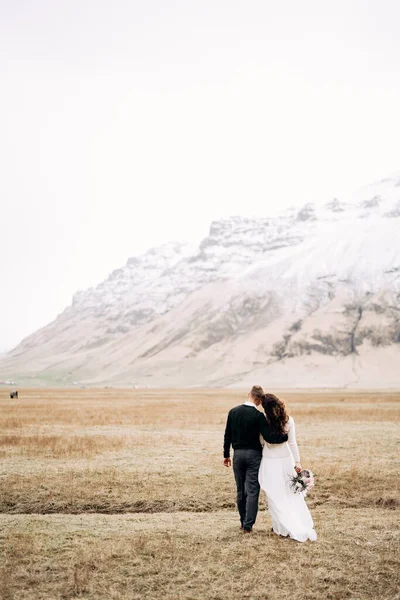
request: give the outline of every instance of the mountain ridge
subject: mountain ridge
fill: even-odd
[[[131,258],[99,285],[74,294],[72,303],[56,320],[24,340],[0,362],[0,374],[29,383],[66,385],[77,380],[89,385],[246,385],[256,378],[269,380],[276,387],[313,386],[400,386],[400,377],[395,365],[400,355],[400,175],[363,188],[354,198],[334,199],[321,207],[310,204],[290,209],[275,217],[255,218],[235,216],[212,221],[208,235],[196,249],[174,241]]]

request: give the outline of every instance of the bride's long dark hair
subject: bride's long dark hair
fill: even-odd
[[[262,406],[266,416],[267,421],[272,430],[277,433],[284,434],[289,418],[284,402],[272,393],[265,393],[262,399]]]

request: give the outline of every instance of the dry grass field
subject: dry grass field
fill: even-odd
[[[319,537],[318,543],[301,544],[272,535],[264,501],[253,536],[242,536],[234,504],[235,495],[232,471],[222,467],[222,439],[227,410],[244,399],[242,392],[227,390],[20,390],[20,400],[10,400],[6,389],[0,390],[0,454],[1,462],[0,529],[1,533],[0,598],[11,600],[94,598],[142,600],[307,600],[399,600],[399,530],[398,515],[400,474],[398,470],[400,393],[335,391],[285,392],[281,394],[296,422],[302,463],[317,472],[317,485],[308,499]]]

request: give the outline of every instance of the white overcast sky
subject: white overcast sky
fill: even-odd
[[[73,293],[103,280],[110,271],[123,265],[128,257],[171,239],[196,242],[206,234],[211,219],[233,214],[264,215],[276,213],[281,206],[322,201],[399,170],[400,106],[400,4],[399,0],[126,0],[0,0],[0,196],[2,225],[0,236],[0,352],[11,348],[25,336],[55,318],[71,300]]]

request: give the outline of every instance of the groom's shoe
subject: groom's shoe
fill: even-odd
[[[243,533],[248,534],[252,533],[252,529],[243,528]]]

